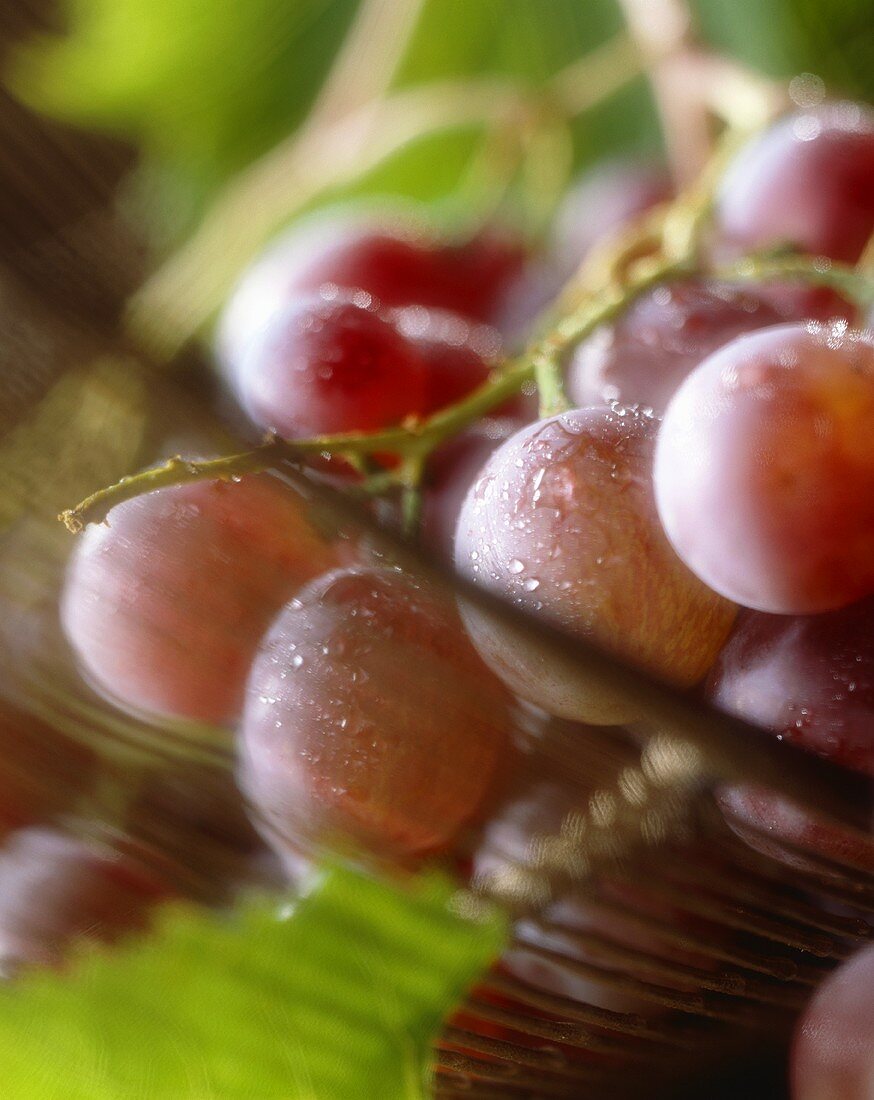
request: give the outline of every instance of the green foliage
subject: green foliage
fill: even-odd
[[[155,932],[145,940],[79,958],[66,974],[34,974],[0,995],[0,1078],[4,1100],[329,1100],[371,1096],[386,1100],[418,1100],[426,1094],[428,1045],[447,1013],[500,950],[505,930],[495,917],[476,924],[451,911],[452,887],[433,875],[402,891],[350,872],[333,870],[305,897],[287,908],[259,900],[224,918],[191,910],[167,909]]]
[[[148,177],[158,185],[159,214],[166,225],[195,216],[225,181],[300,125],[358,8],[354,0],[78,0],[66,0],[70,35],[34,42],[17,54],[7,78],[28,101],[51,114],[133,137],[145,148]],[[426,0],[395,82],[399,87],[450,78],[503,74],[534,88],[621,29],[621,16],[614,0]],[[874,98],[874,24],[872,0],[692,0],[706,41],[759,69],[782,77],[809,70],[823,77],[828,86],[850,95]],[[445,132],[402,149],[375,172],[330,197],[391,194],[434,203],[456,196],[482,143],[476,134]],[[637,81],[621,94],[572,124],[574,168],[613,152],[654,148],[659,140],[656,118],[645,82]]]
[[[66,0],[71,31],[67,37],[38,40],[18,52],[7,72],[7,80],[31,105],[59,117],[132,137],[146,150],[151,177],[160,181],[162,201],[198,210],[224,181],[297,127],[314,97],[358,5],[353,0],[93,0]],[[613,0],[549,0],[547,18],[540,0],[427,0],[396,79],[397,86],[487,74],[514,76],[535,89],[562,67],[597,46],[622,25]],[[394,194],[430,202],[453,194],[480,144],[471,134],[445,133],[424,143],[413,143],[391,159],[390,164],[342,194]],[[579,163],[612,148],[654,144],[657,127],[643,81],[634,90],[575,125],[575,157]]]
[[[178,169],[206,193],[298,125],[321,82],[344,35],[355,8],[354,0],[135,0],[66,0],[71,35],[37,42],[19,55],[9,76],[14,85],[32,104],[57,116],[134,137],[148,152]]]
[[[810,72],[820,76],[831,92],[869,100],[874,100],[874,4],[871,0],[693,0],[705,39],[753,67],[775,76],[790,77],[800,72]]]

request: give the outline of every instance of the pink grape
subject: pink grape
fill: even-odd
[[[47,828],[28,828],[15,833],[0,852],[0,964],[8,971],[20,965],[59,965],[69,947],[77,941],[92,940],[111,942],[123,935],[146,928],[152,906],[171,895],[168,889],[130,857]]]
[[[456,537],[455,558],[458,569],[509,602],[576,637],[589,640],[673,683],[690,686],[704,676],[722,645],[734,617],[734,608],[700,583],[678,559],[661,531],[652,494],[651,467],[657,423],[648,415],[635,409],[597,407],[571,411],[525,427],[493,453],[463,504]],[[596,685],[583,685],[560,660],[549,659],[497,621],[468,610],[466,620],[482,656],[514,692],[551,713],[583,721],[607,723],[628,718],[628,703],[600,695]]]
[[[853,264],[857,261],[874,230],[874,113],[864,106],[851,103],[836,103],[791,113],[745,147],[725,172],[716,204],[716,224],[727,240],[744,252],[789,243],[806,252]]]
[[[601,327],[575,351],[568,370],[567,388],[570,399],[581,405],[598,404],[615,400],[647,406],[660,414],[683,379],[711,353],[738,335],[780,322],[783,316],[756,291],[713,281],[693,279],[660,285],[636,298],[617,321]]]
[[[688,566],[711,588],[741,605],[780,614],[803,614],[839,608],[874,591],[874,335],[838,327],[784,325],[740,337],[713,354],[684,381],[667,408],[656,451],[654,477],[658,509],[669,539]]]
[[[294,301],[273,317],[258,340],[254,341],[233,378],[241,404],[256,424],[287,439],[358,431],[374,431],[399,424],[408,417],[424,414],[429,373],[422,355],[365,296],[306,297]]]
[[[304,501],[294,492],[267,474],[246,476],[237,483],[199,481],[157,490],[115,506],[104,525],[92,525],[80,536],[69,565],[61,602],[62,625],[83,669],[95,686],[118,704],[133,711],[213,722],[232,721],[240,711],[247,670],[261,636],[278,609],[299,587],[334,564],[333,552],[308,523]]]
[[[346,837],[374,851],[406,858],[446,848],[467,823],[481,811],[507,757],[511,714],[509,697],[481,663],[466,636],[449,597],[395,570],[375,568],[338,570],[307,586],[279,615],[264,640],[252,667],[242,728],[241,783],[272,832],[294,843],[299,836],[328,843]]]
[[[791,1060],[792,1100],[869,1100],[874,1093],[874,947],[867,947],[845,962],[818,987],[796,1030]]]
[[[421,536],[423,546],[449,562],[453,560],[455,533],[459,515],[466,496],[488,458],[501,443],[522,426],[520,420],[487,418],[479,421],[467,431],[447,441],[430,456],[423,493]]]
[[[556,216],[553,229],[554,251],[560,268],[567,276],[573,271],[595,245],[610,233],[614,232],[658,204],[671,199],[672,187],[668,173],[657,164],[622,160],[601,162],[585,173],[566,195]]]

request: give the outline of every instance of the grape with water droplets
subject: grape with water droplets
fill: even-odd
[[[325,290],[365,291],[382,307],[422,306],[452,311],[477,322],[492,322],[500,315],[502,302],[523,270],[527,251],[510,233],[487,229],[470,238],[457,241],[442,239],[409,217],[377,219],[321,217],[313,223],[292,228],[252,264],[235,289],[225,309],[218,333],[218,353],[229,375],[233,376],[252,342],[258,339],[273,316],[298,298]]]
[[[334,553],[309,524],[304,503],[296,493],[268,474],[247,476],[236,482],[201,481],[160,489],[115,506],[104,525],[91,525],[80,538],[70,561],[61,600],[62,625],[83,669],[92,682],[112,700],[133,711],[213,722],[233,721],[240,709],[247,670],[260,638],[277,611],[300,586],[335,564]]]
[[[742,616],[713,669],[708,684],[708,696],[720,708],[774,732],[785,739],[853,769],[874,776],[874,600],[869,599],[843,609],[818,615],[792,617],[750,612]]]
[[[597,407],[562,413],[522,429],[492,455],[467,497],[459,519],[455,557],[457,568],[504,599],[578,638],[588,639],[665,679],[680,685],[691,685],[704,676],[727,635],[735,609],[700,583],[676,556],[661,531],[652,494],[651,467],[657,423],[638,409]],[[503,623],[469,609],[465,618],[483,657],[516,693],[555,715],[586,721],[611,723],[629,717],[628,702],[603,695],[595,686],[581,684],[573,672],[508,631]]]
[[[708,355],[741,333],[779,323],[783,316],[756,291],[713,281],[690,279],[657,286],[636,298],[618,320],[601,327],[577,348],[568,367],[567,386],[568,396],[579,405],[599,404],[613,400],[647,406],[660,414],[683,379]]]
[[[454,541],[459,514],[470,487],[475,482],[487,459],[508,437],[523,426],[519,420],[485,418],[475,423],[471,428],[443,444],[429,456],[423,489],[421,533],[421,544],[445,560],[452,561],[454,553]]]
[[[424,357],[390,320],[360,296],[338,297],[306,297],[293,301],[274,316],[259,337],[250,346],[232,380],[243,407],[255,423],[288,439],[358,431],[374,431],[401,423],[405,418],[424,413],[429,377]]]
[[[835,103],[791,113],[746,146],[726,170],[718,192],[715,212],[717,227],[730,244],[745,252],[787,244],[795,245],[803,251],[852,264],[858,260],[874,230],[874,113],[858,103]]]
[[[871,333],[848,331],[842,326],[784,325],[743,336],[720,349],[686,378],[667,408],[657,443],[654,476],[659,513],[669,538],[687,565],[711,588],[743,606],[781,614],[803,614],[839,608],[874,592],[874,339]]]
[[[792,617],[749,612],[742,616],[713,669],[708,684],[708,696],[719,708],[774,732],[778,737],[874,777],[874,600],[869,599],[844,609],[814,616]],[[874,844],[868,835],[813,817],[809,812],[770,792],[752,786],[726,787],[720,794],[720,804],[748,841],[786,861],[787,855],[766,838],[784,839],[797,848],[818,852],[840,862],[874,869]]]
[[[337,570],[308,586],[282,611],[267,634],[252,666],[242,727],[240,781],[274,837],[323,842],[350,839],[378,853],[409,857],[445,848],[483,808],[507,756],[511,714],[510,699],[480,661],[465,634],[449,596],[392,569]]]

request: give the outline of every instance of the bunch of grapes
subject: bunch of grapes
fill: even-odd
[[[239,784],[259,830],[286,861],[326,844],[411,863],[457,850],[461,836],[486,820],[518,755],[519,714],[527,706],[571,721],[613,725],[640,717],[626,700],[598,689],[496,620],[385,558],[343,545],[319,524],[303,492],[283,472],[277,454],[291,455],[348,492],[403,500],[406,524],[425,550],[505,602],[572,638],[594,644],[634,666],[840,764],[874,777],[874,339],[850,294],[850,274],[874,232],[874,116],[858,104],[839,104],[790,114],[746,146],[722,175],[705,225],[682,262],[635,281],[633,260],[612,270],[621,299],[562,328],[564,343],[544,345],[532,329],[533,352],[506,364],[532,271],[550,269],[555,286],[581,263],[589,279],[603,258],[599,237],[672,200],[665,175],[648,165],[610,165],[577,186],[556,217],[552,244],[540,251],[496,225],[452,241],[406,219],[326,219],[281,237],[243,276],[219,324],[218,355],[224,384],[256,432],[270,433],[264,467],[228,464],[211,480],[209,464],[178,463],[162,483],[150,473],[78,541],[67,569],[60,611],[66,637],[88,686],[136,721],[222,725],[236,740]],[[15,835],[0,863],[0,884],[45,849],[53,893],[31,880],[32,904],[77,909],[77,916],[51,922],[66,936],[98,902],[108,873],[99,853],[84,854],[32,829]],[[823,853],[871,861],[869,838],[824,829],[768,792],[730,787],[721,800],[730,821],[777,831]],[[0,909],[0,934],[26,958],[53,955],[20,933],[21,913]],[[60,890],[53,867],[89,860],[84,901]],[[792,257],[796,271],[755,280],[755,257]],[[803,1036],[798,1061],[837,1073]],[[153,897],[142,882],[127,882],[130,897]],[[543,416],[532,406],[531,380],[540,386]]]

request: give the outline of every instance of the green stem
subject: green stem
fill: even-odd
[[[731,265],[716,269],[713,274],[718,278],[727,281],[771,282],[784,280],[799,281],[830,288],[853,301],[864,312],[874,307],[874,275],[861,269],[816,257],[798,255],[785,257],[751,256]]]
[[[546,418],[567,411],[571,406],[564,389],[561,367],[556,354],[542,354],[535,359],[534,366],[535,376],[539,399],[539,417]]]
[[[410,484],[405,471],[423,463],[430,451],[517,393],[528,380],[544,379],[549,407],[559,411],[568,406],[559,382],[559,358],[591,334],[598,327],[619,315],[636,296],[667,278],[691,271],[691,262],[642,260],[632,267],[625,286],[613,285],[592,296],[502,371],[492,377],[462,401],[425,420],[409,422],[402,426],[372,433],[353,433],[290,441],[274,437],[252,450],[204,461],[188,461],[176,456],[163,464],[121,479],[118,483],[96,491],[73,508],[61,513],[59,518],[73,534],[80,532],[87,523],[104,521],[111,507],[149,491],[198,480],[230,480],[247,474],[273,469],[284,462],[299,462],[308,455],[328,453],[357,457],[383,453],[397,454],[405,460],[398,475],[376,475],[364,485],[367,491],[383,491],[392,477],[393,483]]]

